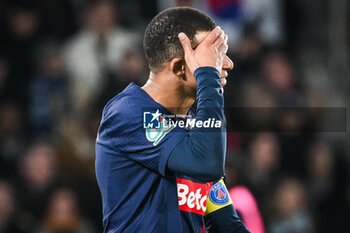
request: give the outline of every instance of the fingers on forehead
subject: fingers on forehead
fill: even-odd
[[[223,33],[219,35],[219,38],[218,36],[214,43],[218,46],[220,46],[222,44],[227,44],[226,36],[227,35]]]
[[[226,33],[224,39],[225,43],[227,43],[228,39],[228,37]]]
[[[223,32],[223,30],[218,26],[216,26],[207,36],[205,40],[209,43],[213,43]]]

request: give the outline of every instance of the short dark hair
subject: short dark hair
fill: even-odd
[[[164,63],[170,61],[176,57],[184,57],[184,52],[178,37],[179,32],[183,32],[190,38],[193,47],[195,45],[193,39],[197,31],[210,31],[214,29],[216,25],[212,18],[200,11],[193,8],[185,7],[177,7],[173,8],[170,8],[163,11],[153,18],[147,27],[145,32],[143,45],[146,58],[150,69],[155,72],[161,70]]]

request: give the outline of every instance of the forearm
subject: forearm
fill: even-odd
[[[251,232],[247,229],[238,215],[232,203],[230,196],[223,180],[220,180],[214,184],[211,188],[207,202],[207,207],[204,219],[206,227],[209,233],[249,233]]]
[[[242,221],[237,214],[235,210],[233,205],[232,204],[225,207],[205,216],[204,217],[205,222],[208,233],[250,233],[250,232],[245,226]]]

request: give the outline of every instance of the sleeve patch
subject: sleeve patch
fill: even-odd
[[[212,186],[210,190],[208,199],[207,200],[207,209],[205,214],[208,214],[227,206],[232,204],[232,202],[230,196],[224,183],[222,179],[221,180],[213,185]]]

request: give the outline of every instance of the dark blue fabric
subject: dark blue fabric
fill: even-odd
[[[130,84],[125,90],[110,101],[106,106],[104,110],[96,144],[96,175],[102,196],[103,204],[103,220],[104,232],[109,233],[126,232],[177,232],[182,232],[179,207],[177,197],[176,176],[165,176],[166,164],[169,153],[178,142],[185,136],[186,132],[177,132],[172,135],[168,134],[156,147],[146,139],[142,116],[143,108],[152,106],[166,112],[167,110],[155,102],[138,86]]]
[[[159,109],[162,113],[171,114],[168,110],[156,102],[144,91],[134,84],[130,84],[124,91],[108,102],[104,109],[96,143],[96,175],[102,196],[103,206],[103,224],[105,233],[135,233],[140,232],[144,233],[153,232],[166,233],[171,232],[178,233],[201,232],[203,225],[203,216],[193,213],[185,213],[179,209],[177,191],[177,177],[182,177],[176,169],[168,170],[167,163],[170,153],[178,146],[189,136],[189,131],[185,129],[175,129],[166,134],[156,145],[147,139],[143,125],[143,113],[146,108]],[[198,82],[197,107],[197,112],[201,118],[207,117],[205,113],[222,118],[222,112],[217,112],[223,105],[222,97],[217,97],[220,88],[218,72],[213,68],[199,68],[195,74]],[[222,136],[218,136],[218,133],[212,133],[213,138],[207,137],[205,133],[190,140],[192,144],[199,144],[195,148],[201,147],[206,140],[219,140],[220,147],[224,146]],[[218,147],[219,153],[218,163],[222,162],[222,155],[225,149]],[[179,146],[184,149],[183,153],[188,153],[189,149]],[[221,164],[220,169],[219,175],[223,172]],[[212,109],[207,111],[201,109]]]
[[[208,233],[250,233],[250,232],[245,226],[236,212],[232,204],[209,214],[205,216],[204,217],[205,222]]]
[[[203,67],[196,70],[194,74],[197,81],[197,107],[196,120],[204,120],[212,118],[222,121],[222,125],[220,129],[193,128],[187,135],[174,149],[169,157],[168,166],[169,170],[175,171],[203,181],[212,181],[220,179],[224,174],[224,166],[226,147],[225,119],[223,111],[224,104],[223,97],[221,90],[220,74],[215,68],[209,67]]]

